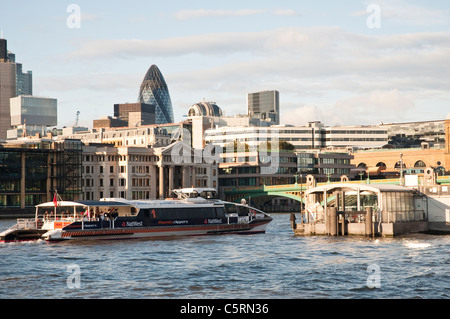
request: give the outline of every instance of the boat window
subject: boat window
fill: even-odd
[[[198,196],[198,192],[197,191],[193,191],[190,195],[189,193],[189,197],[192,198],[197,198]]]
[[[201,192],[200,197],[207,199],[215,199],[216,197],[216,192],[210,191],[203,191],[205,192]]]
[[[211,207],[199,207],[194,209],[192,208],[161,208],[149,210],[142,210],[146,211],[144,216],[148,218],[160,220],[190,219],[213,218],[222,218],[224,215],[223,208]]]
[[[150,215],[150,210],[148,209],[142,209],[141,208],[140,213],[139,215],[143,215],[144,217],[148,218],[152,217]]]
[[[218,207],[214,208],[216,209],[216,215],[218,218],[222,218],[225,217],[224,208],[222,207]]]
[[[238,215],[240,216],[244,216],[248,215],[248,213],[249,207],[243,206],[238,206]]]
[[[226,204],[224,205],[225,213],[229,214],[231,213],[235,213],[239,212],[237,210],[237,206],[233,204]]]

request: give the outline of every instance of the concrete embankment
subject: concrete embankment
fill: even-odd
[[[35,209],[34,207],[32,208],[27,208],[23,209],[17,208],[0,208],[0,219],[5,219],[26,218],[31,218],[35,217]]]

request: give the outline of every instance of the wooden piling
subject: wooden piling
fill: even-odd
[[[366,207],[366,211],[365,226],[365,232],[366,236],[372,236],[373,234],[373,230],[372,232],[373,227],[372,216],[372,207]]]
[[[335,207],[330,207],[328,208],[329,216],[329,234],[332,236],[337,236],[338,229],[337,224],[338,219],[337,218],[337,208]]]

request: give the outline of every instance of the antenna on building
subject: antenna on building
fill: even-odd
[[[78,127],[79,117],[80,111],[77,111],[76,116],[75,128],[76,127]]]

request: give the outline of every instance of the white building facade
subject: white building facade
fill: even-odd
[[[279,125],[268,127],[216,127],[205,131],[205,139],[206,143],[212,143],[224,147],[232,141],[236,141],[247,144],[250,148],[255,147],[264,142],[269,141],[288,142],[293,145],[296,151],[331,148],[355,148],[359,149],[372,148],[380,148],[388,143],[388,137],[386,129],[375,126],[353,126],[325,127],[321,122],[312,122],[307,126],[299,126]]]

